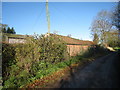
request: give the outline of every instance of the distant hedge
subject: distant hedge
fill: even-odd
[[[58,37],[52,36],[46,36],[46,37],[43,35],[36,35],[32,37],[27,37],[26,39],[26,43],[20,44],[11,44],[3,43],[2,47],[3,49],[2,53],[3,69],[3,86],[6,88],[11,88],[15,87],[17,88],[22,86],[26,84],[30,78],[35,77],[37,74],[38,71],[39,73],[41,69],[42,70],[49,68],[49,66],[56,64],[65,60],[66,60],[66,57],[68,57],[67,51],[67,47],[65,42],[64,42],[60,39]]]

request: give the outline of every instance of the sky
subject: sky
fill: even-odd
[[[66,36],[70,34],[72,35],[70,36],[77,39],[88,40],[92,40],[91,36],[90,31],[91,24],[93,20],[97,14],[99,12],[102,10],[108,10],[108,11],[112,10],[115,5],[115,2],[49,2],[50,21],[50,32],[52,33],[56,31],[58,32],[58,34]],[[47,27],[46,8],[46,3],[44,2],[3,2],[2,5],[2,23],[5,24],[6,24],[10,27],[14,27],[15,30],[17,34],[28,35],[33,35],[34,33],[39,34],[43,34],[47,33],[48,29]]]

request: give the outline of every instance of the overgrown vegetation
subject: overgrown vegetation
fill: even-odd
[[[66,60],[57,64],[51,66],[48,70],[42,72],[46,72],[44,73],[51,71],[49,77],[48,76],[48,75],[42,78],[38,79],[31,83],[26,86],[27,87],[32,88],[36,88],[34,87],[38,88],[40,87],[42,88],[48,86],[46,85],[50,85],[48,84],[52,82],[56,82],[56,80],[58,80],[62,77],[66,76],[65,72],[66,73],[70,73],[70,75],[73,75],[75,68],[76,70],[78,66],[83,66],[89,63],[90,62],[91,62],[97,58],[104,55],[108,54],[109,52],[108,50],[100,46],[96,46],[94,47],[90,47],[87,52],[81,52],[79,55],[70,57],[70,59],[68,60]],[[38,76],[40,76],[39,74]],[[54,72],[56,73],[53,73]]]
[[[26,39],[26,43],[22,44],[8,44],[4,43],[2,47],[3,59],[3,84],[4,88],[18,88],[23,87],[31,82],[35,81],[34,80],[42,78],[60,69],[71,65],[72,64],[77,63],[83,61],[84,58],[87,58],[99,54],[97,53],[101,53],[106,52],[106,49],[102,47],[98,46],[95,46],[88,49],[88,51],[81,54],[75,57],[73,57],[69,58],[69,55],[68,55],[66,43],[64,42],[59,38],[55,36],[48,36],[40,35],[42,36],[36,35],[33,37],[27,37]]]
[[[102,46],[98,45],[93,45],[95,46],[90,47],[87,51],[82,54],[83,57],[85,58],[89,57],[93,57],[99,54],[102,55],[109,53],[109,50]]]
[[[45,37],[43,36],[45,35],[40,35],[42,36],[29,37],[26,39],[26,43],[22,44],[5,44],[4,42],[3,47],[3,69],[4,67],[3,74],[4,86],[5,88],[12,87],[20,87],[24,85],[29,82],[30,82],[30,78],[39,76],[38,75],[38,73],[42,75],[45,75],[41,73],[40,73],[49,68],[51,67],[49,66],[56,64],[65,60],[67,55],[66,48],[66,46],[64,42],[58,38],[53,36]]]

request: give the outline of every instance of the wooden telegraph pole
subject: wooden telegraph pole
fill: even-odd
[[[48,26],[48,36],[50,33],[50,17],[48,5],[48,0],[46,0],[46,13]]]

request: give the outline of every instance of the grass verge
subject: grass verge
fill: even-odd
[[[49,85],[55,84],[60,80],[65,77],[66,77],[66,74],[71,72],[72,69],[72,73],[74,73],[78,67],[82,67],[91,62],[95,60],[95,59],[105,55],[107,54],[97,54],[94,56],[88,57],[84,57],[79,55],[77,56],[71,57],[71,59],[57,64],[53,66],[49,67],[49,69],[45,69],[47,70],[43,71],[47,73],[43,76],[42,77],[40,72],[36,77],[36,80],[34,80],[30,83],[24,86],[26,88],[42,88],[49,87]]]

